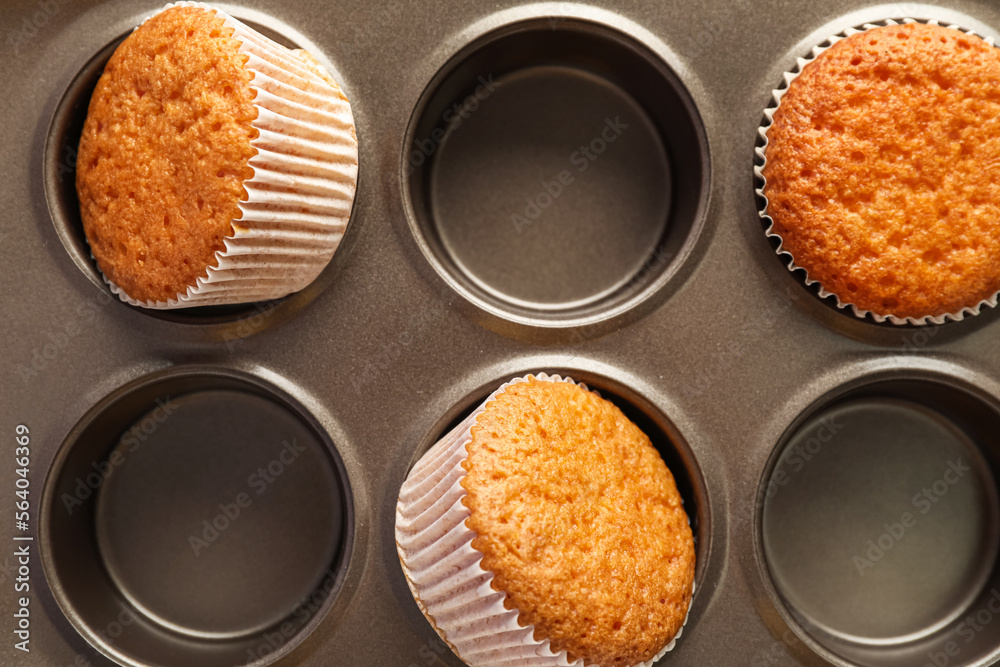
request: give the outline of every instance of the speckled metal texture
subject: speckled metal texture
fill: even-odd
[[[397,492],[412,462],[452,424],[504,381],[537,370],[569,375],[613,399],[649,432],[677,477],[697,536],[697,588],[687,628],[662,665],[990,665],[1000,660],[1000,569],[997,565],[996,438],[1000,399],[999,317],[995,311],[936,327],[894,327],[856,319],[821,301],[779,261],[760,223],[753,173],[755,141],[772,90],[812,46],[849,27],[896,16],[938,20],[997,37],[1000,7],[990,0],[957,0],[940,5],[728,0],[569,3],[320,1],[222,3],[220,8],[281,41],[308,48],[333,71],[351,100],[359,141],[359,185],[348,231],[330,266],[304,291],[273,303],[157,314],[124,305],[107,292],[80,236],[73,195],[73,140],[91,87],[113,46],[160,3],[27,0],[4,3],[0,15],[0,148],[0,244],[4,257],[0,491],[0,666],[210,665],[225,664],[402,667],[460,664],[421,615],[400,570],[392,533]],[[344,489],[342,539],[316,539],[332,569],[332,593],[310,604],[277,610],[245,610],[227,625],[194,620],[196,640],[170,635],[128,606],[106,625],[73,586],[74,559],[64,545],[77,529],[87,557],[128,564],[133,591],[156,586],[156,576],[135,570],[143,549],[162,537],[145,526],[130,543],[124,522],[98,508],[92,521],[114,527],[111,556],[101,549],[101,528],[53,518],[68,506],[58,491],[89,467],[80,432],[103,433],[109,454],[125,436],[156,428],[156,396],[140,388],[180,378],[204,383],[191,391],[245,390],[294,412],[329,455],[330,480],[316,487]],[[209,525],[236,503],[243,514],[214,538],[195,521],[189,533],[217,550],[251,526],[272,544],[238,563],[280,567],[282,550],[306,545],[281,518],[252,511],[288,506],[268,499],[290,475],[272,475],[256,505],[240,506],[243,478],[186,497],[153,475],[165,503],[203,499]],[[892,598],[848,614],[860,586],[804,585],[831,557],[822,540],[846,534],[838,577],[903,577],[871,588]],[[940,425],[914,464],[903,441],[873,453],[895,423]],[[852,430],[808,430],[862,405],[851,425],[877,424],[880,436],[836,446]],[[913,550],[949,525],[949,512],[962,512],[955,552],[973,564],[964,569],[943,549]],[[193,455],[179,448],[203,474],[171,467],[179,485],[226,469],[224,462]],[[883,475],[853,494],[806,483],[861,484],[850,466]],[[926,570],[948,573],[947,596],[927,602]],[[281,443],[264,440],[250,448],[264,468],[282,455]],[[906,610],[909,601],[928,606],[860,631],[853,621]],[[237,660],[222,648],[237,625],[252,640]],[[122,421],[84,432],[97,411],[112,404]],[[199,591],[202,613],[226,587],[221,581]],[[281,617],[303,621],[289,630],[249,626]],[[773,521],[803,521],[800,531],[764,530]],[[546,108],[532,115],[505,87]],[[315,519],[317,508],[300,498],[293,513]],[[791,551],[801,559],[795,568],[768,562]],[[650,172],[670,181],[660,192],[644,183]],[[299,587],[314,585],[302,572],[282,575]],[[519,49],[484,47],[498,39],[518,39]],[[831,609],[816,611],[815,595],[824,590]],[[114,571],[97,598],[114,590]],[[113,460],[94,454],[91,470]],[[186,644],[183,660],[166,648]],[[598,117],[580,110],[590,98]],[[236,600],[258,600],[244,588]]]

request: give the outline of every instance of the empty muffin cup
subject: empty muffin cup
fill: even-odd
[[[902,379],[876,379],[826,398],[798,418],[778,445],[760,492],[760,548],[773,593],[787,620],[815,650],[831,660],[873,667],[904,665],[977,665],[990,663],[1000,655],[1000,634],[983,628],[1000,612],[1000,513],[996,481],[1000,472],[1000,450],[995,437],[1000,427],[1000,406],[997,401],[948,378],[922,374]]]
[[[320,621],[333,602],[345,570],[353,532],[352,504],[346,474],[332,444],[317,423],[291,398],[247,375],[208,369],[176,369],[141,378],[104,399],[77,424],[60,449],[44,488],[41,538],[43,568],[57,603],[81,636],[107,656],[124,665],[229,667],[234,664],[266,665],[289,653]]]
[[[411,226],[426,257],[445,280],[476,305],[509,320],[543,326],[564,326],[573,322],[606,319],[637,303],[670,277],[692,247],[702,222],[708,175],[707,143],[701,121],[686,88],[662,56],[619,29],[593,21],[564,16],[522,20],[481,36],[452,58],[436,75],[419,102],[407,132],[402,168]]]

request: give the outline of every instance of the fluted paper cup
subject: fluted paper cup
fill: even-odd
[[[774,231],[774,223],[770,215],[767,194],[767,183],[762,171],[767,163],[768,133],[773,124],[773,118],[791,84],[802,72],[804,68],[836,43],[855,34],[881,27],[919,22],[937,26],[942,24],[934,20],[921,21],[911,18],[897,18],[868,23],[859,28],[853,27],[831,36],[812,49],[808,57],[798,58],[794,69],[783,74],[783,86],[772,91],[772,102],[764,112],[764,120],[758,130],[761,141],[755,150],[757,158],[754,171],[759,186],[756,190],[759,203],[758,212],[764,223],[767,236],[778,240],[776,254],[789,257],[788,271],[802,270],[805,275],[804,281],[807,286],[817,285],[819,298],[833,298],[838,309],[847,310],[861,320],[870,315],[877,322],[887,322],[897,325],[919,325],[942,324],[949,320],[960,321],[969,316],[978,315],[984,307],[996,307],[1000,291],[976,304],[962,308],[955,312],[917,317],[898,317],[894,315],[884,315],[861,308],[853,303],[844,295],[831,292],[810,275],[807,269],[796,263],[795,258],[784,246],[782,237]],[[980,37],[974,32],[953,24],[943,26],[971,36]],[[992,37],[982,37],[983,41],[992,46]]]
[[[465,525],[470,512],[462,502],[467,493],[460,483],[467,473],[462,466],[477,417],[495,397],[512,385],[534,378],[541,381],[574,383],[573,379],[541,373],[536,376],[519,377],[504,384],[421,457],[402,486],[397,506],[395,534],[398,553],[406,580],[419,607],[438,634],[462,660],[475,667],[584,667],[584,660],[569,661],[567,651],[553,652],[548,640],[537,641],[534,637],[534,625],[522,626],[518,621],[519,610],[505,607],[506,594],[492,589],[494,575],[481,566],[483,554],[471,546],[476,533]],[[638,665],[613,667],[649,667],[674,647],[683,627],[653,659]]]
[[[357,140],[350,103],[335,81],[309,53],[287,49],[218,9],[196,2],[178,2],[163,7],[188,6],[211,10],[233,31],[232,37],[240,42],[239,53],[247,56],[246,69],[253,75],[250,83],[258,116],[250,125],[259,133],[249,144],[257,153],[248,161],[255,174],[242,184],[248,196],[239,206],[242,216],[233,222],[233,233],[224,239],[225,249],[216,253],[214,265],[183,293],[165,301],[136,301],[105,277],[112,291],[127,303],[147,308],[162,309],[242,303],[275,299],[306,288],[329,263],[345,232],[353,206],[358,172]]]

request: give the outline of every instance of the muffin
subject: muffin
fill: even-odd
[[[403,570],[415,599],[428,620],[459,657],[472,666],[516,664],[624,667],[651,664],[672,647],[686,620],[693,592],[695,558],[692,531],[673,477],[646,435],[613,404],[570,380],[542,374],[508,382],[421,458],[402,487],[397,508],[396,541]]]
[[[995,305],[1000,283],[1000,69],[1000,51],[974,35],[932,24],[891,22],[840,38],[802,67],[784,92],[776,91],[777,108],[768,113],[773,122],[764,131],[763,166],[759,168],[771,234],[780,238],[780,251],[792,255],[792,268],[805,268],[810,283],[819,282],[822,296],[832,295],[862,318],[868,311],[879,321],[927,323],[977,314],[983,304]]]
[[[357,144],[350,104],[336,82],[310,54],[285,48],[218,10],[194,2],[169,5],[141,25],[115,50],[92,95],[79,146],[76,180],[83,228],[97,265],[117,295],[134,305],[162,308],[250,302],[281,297],[309,285],[329,262],[343,235],[350,215],[357,181]]]

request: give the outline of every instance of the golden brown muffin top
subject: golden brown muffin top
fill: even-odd
[[[238,54],[239,42],[214,12],[199,8],[175,6],[146,21],[121,44],[110,59],[93,94],[80,143],[77,165],[77,187],[85,233],[102,273],[134,299],[162,301],[182,293],[216,263],[214,254],[224,248],[224,238],[233,234],[233,220],[240,218],[239,202],[247,197],[242,183],[254,175],[248,161],[256,152],[249,143],[257,134],[250,124],[257,117],[245,56]]]
[[[765,192],[774,226],[796,263],[842,300],[879,314],[914,318],[956,312],[1000,291],[1000,51],[981,40],[953,29],[913,23],[875,28],[841,40],[804,67],[781,100],[768,133]]]
[[[481,566],[494,574],[493,588],[506,593],[505,606],[519,611],[519,624],[535,626],[535,640],[550,639],[553,651],[567,650],[571,660],[581,657],[589,664],[631,665],[653,658],[683,626],[691,598],[695,559],[692,532],[672,476],[646,435],[613,404],[575,384],[532,380],[510,386],[487,405],[474,424],[462,484],[468,494],[464,500],[471,513],[466,525],[478,535],[471,545],[484,554]]]

